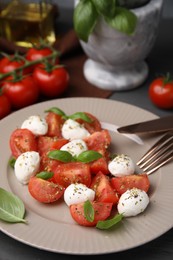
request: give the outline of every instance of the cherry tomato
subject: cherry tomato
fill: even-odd
[[[48,125],[48,130],[47,135],[49,136],[53,136],[62,137],[62,134],[61,129],[63,124],[65,120],[65,119],[61,118],[63,117],[55,113],[51,112],[49,112],[46,116],[46,121]]]
[[[6,96],[2,94],[2,96],[0,93],[0,119],[1,119],[8,115],[9,113],[10,115],[11,109],[11,104],[9,100]]]
[[[40,59],[41,59],[48,56],[52,54],[52,52],[53,52],[51,48],[42,46],[38,46],[33,47],[29,49],[28,50],[25,56],[25,58],[29,61],[34,61]],[[39,63],[37,64],[32,66],[32,70],[41,64]],[[60,63],[59,62],[59,58],[57,56],[56,60],[56,64]]]
[[[95,194],[95,199],[96,201],[105,202],[109,202],[114,204],[118,204],[117,203],[119,199],[118,195],[112,187],[110,181],[109,177],[104,174],[101,171],[97,173],[93,179],[92,182],[90,186],[90,188],[94,190],[96,195]]]
[[[95,225],[99,222],[97,221],[101,221],[105,220],[110,216],[113,204],[111,203],[97,202],[95,201],[91,203],[94,209],[95,214],[94,215],[94,220],[91,222],[87,220],[84,214],[84,203],[74,204],[70,206],[70,212],[72,217],[79,225],[86,226],[97,226]]]
[[[89,123],[81,119],[79,119],[75,120],[79,122],[79,123],[84,125],[84,126],[91,134],[97,131],[101,131],[102,130],[100,121],[93,115],[91,113],[85,112],[84,112],[92,121],[93,122]]]
[[[152,81],[149,87],[149,96],[152,102],[158,107],[164,109],[172,109],[173,107],[173,80],[169,80],[171,79],[168,77],[159,77]]]
[[[88,147],[88,149],[100,152],[104,155],[111,142],[111,137],[109,131],[105,129],[105,130],[98,131],[93,133],[89,136],[84,138],[84,140],[86,143]]]
[[[28,189],[33,198],[34,198],[38,201],[44,203],[51,203],[56,201],[60,199],[62,196],[64,192],[64,187],[58,184],[56,184],[47,180],[41,179],[42,178],[33,177],[31,178],[28,184]]]
[[[61,185],[65,187],[69,186],[72,183],[80,183],[84,184],[89,187],[89,186],[91,183],[91,176],[90,169],[89,165],[81,162],[71,162],[67,163],[62,163],[58,165],[54,172],[53,180],[55,183],[59,183]]]
[[[107,159],[104,155],[103,157],[90,163],[90,170],[92,174],[97,174],[100,170],[103,174],[107,174],[105,175],[109,174],[108,163],[108,157]]]
[[[69,142],[68,141],[68,140],[63,138],[59,138],[55,136],[54,137],[46,136],[39,136],[38,139],[38,150],[40,154],[40,155],[45,154],[47,154],[49,151],[57,149],[58,150],[64,145]]]
[[[27,54],[26,52],[25,58],[30,61],[34,61],[45,57],[51,54],[52,54],[52,50],[50,48],[46,47],[33,47],[29,49],[28,48]]]
[[[22,57],[16,54],[17,55],[10,55],[6,57],[1,58],[0,61],[0,73],[7,73],[13,71],[18,68],[24,65],[25,61],[22,58]],[[23,70],[23,74],[27,74],[30,73],[31,70],[28,68],[26,68]]]
[[[39,90],[32,77],[30,76],[26,76],[21,79],[17,80],[14,80],[10,77],[6,79],[7,80],[3,82],[2,86],[4,94],[8,97],[11,103],[13,108],[16,109],[22,108],[30,105],[35,103],[37,101],[39,94]]]
[[[9,142],[11,151],[13,156],[16,158],[22,153],[29,151],[37,151],[37,143],[35,135],[29,130],[27,129],[17,129],[13,131],[10,137],[10,138]]]
[[[136,188],[143,190],[146,192],[148,192],[150,186],[150,182],[147,174],[135,174],[126,176],[118,177],[114,177],[111,179],[111,183],[112,185],[119,194],[123,194],[125,192],[129,189]]]
[[[59,97],[62,93],[63,94],[68,87],[69,83],[69,75],[66,69],[62,67],[58,68],[53,68],[49,73],[44,66],[41,67],[36,67],[33,73],[33,77],[40,90],[41,93],[45,96],[51,98]]]

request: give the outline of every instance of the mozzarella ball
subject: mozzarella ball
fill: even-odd
[[[74,140],[73,140],[66,144],[62,146],[60,150],[67,151],[70,153],[71,153],[72,156],[77,156],[81,153],[87,150],[88,150],[86,143],[81,139],[76,139]]]
[[[113,159],[113,160],[108,163],[108,168],[112,176],[118,177],[128,175],[134,174],[135,170],[135,165],[131,158],[128,155],[122,154],[118,155]]]
[[[80,124],[74,120],[70,119],[67,119],[64,123],[62,127],[62,136],[66,139],[70,140],[79,139],[83,139],[85,137],[89,136],[90,134],[87,129],[86,129]]]
[[[40,158],[39,153],[34,151],[29,151],[31,152],[26,152],[21,154],[16,160],[14,167],[14,169],[15,175],[19,182],[23,184],[28,184],[30,178],[36,174],[38,172],[40,164]]]
[[[145,210],[149,203],[149,199],[148,194],[144,191],[137,188],[133,188],[133,189],[128,190],[124,193],[121,196],[118,203],[117,207],[119,214],[123,214],[125,216],[123,217],[128,217],[135,216],[141,213]]]
[[[80,183],[79,184],[75,183],[77,184],[71,184],[65,189],[64,196],[64,200],[67,205],[70,206],[70,205],[84,202],[88,200],[93,201],[95,197],[95,191],[89,188],[85,185]]]
[[[32,115],[34,116],[31,116],[23,122],[21,127],[22,129],[25,128],[31,131],[33,134],[38,135],[45,135],[47,133],[48,129],[48,125],[45,119],[40,117],[41,116],[36,115]]]

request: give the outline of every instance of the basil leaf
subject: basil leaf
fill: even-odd
[[[37,174],[36,175],[37,178],[40,178],[46,180],[50,178],[54,175],[53,172],[43,171]]]
[[[74,120],[79,119],[81,119],[89,123],[93,122],[92,121],[92,120],[86,113],[82,112],[77,112],[73,114],[68,117]]]
[[[69,162],[74,161],[74,159],[72,155],[67,151],[59,150],[52,150],[54,151],[50,151],[48,154],[48,157],[52,159],[58,160],[62,162]]]
[[[16,160],[15,158],[11,158],[9,161],[9,163],[10,167],[14,169],[14,167]]]
[[[122,214],[119,214],[115,215],[112,219],[108,219],[103,221],[98,221],[97,226],[96,224],[96,228],[101,229],[108,229],[120,222],[122,220],[123,216]]]
[[[53,107],[47,110],[44,111],[47,112],[52,112],[61,116],[65,116],[66,118],[66,114],[60,109],[56,107]]]
[[[105,20],[111,27],[129,35],[133,33],[135,29],[137,22],[137,18],[135,14],[129,10],[128,10],[124,8],[117,7],[116,9],[115,16],[113,18],[105,17]]]
[[[85,151],[79,154],[76,159],[78,160],[76,161],[82,161],[80,162],[88,163],[96,160],[102,157],[103,156],[99,153],[95,151],[91,150],[86,150],[88,151]]]
[[[86,202],[85,200],[84,207],[84,215],[86,219],[90,222],[93,222],[94,220],[95,212],[93,207],[90,201],[88,199]]]
[[[7,222],[16,223],[21,222],[26,223],[26,220],[24,219],[25,209],[24,205],[21,199],[12,193],[0,188],[0,219]]]
[[[99,13],[103,15],[104,16],[109,17],[113,17],[114,13],[115,15],[116,5],[116,0],[108,0],[110,1],[106,0],[107,1],[103,0],[92,0],[92,1],[94,4],[98,12]]]
[[[91,0],[83,0],[78,3],[74,10],[73,20],[74,26],[74,28],[79,38],[86,42],[88,41],[89,36],[92,32],[94,29],[97,22],[98,14],[98,13],[94,5]]]

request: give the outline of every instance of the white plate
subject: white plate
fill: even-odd
[[[41,103],[22,109],[14,113],[0,121],[0,163],[1,167],[0,176],[0,186],[5,189],[14,193],[22,199],[26,208],[26,218],[29,224],[11,224],[0,221],[0,227],[1,231],[13,238],[24,243],[34,247],[49,251],[70,254],[100,254],[118,252],[142,245],[158,237],[173,227],[173,203],[172,205],[173,191],[172,186],[173,180],[173,176],[170,163],[155,173],[149,176],[151,182],[150,199],[150,205],[144,213],[135,217],[125,219],[117,226],[113,230],[102,231],[95,228],[85,227],[80,226],[73,221],[67,207],[63,201],[49,205],[42,204],[34,200],[29,194],[26,186],[17,182],[12,170],[8,166],[8,161],[10,157],[9,140],[10,135],[13,130],[21,125],[21,124],[28,116],[36,114],[45,115],[44,111],[49,108],[55,106],[61,108],[67,114],[71,114],[78,111],[83,111],[90,112],[104,122],[111,124],[124,125],[150,119],[157,118],[157,116],[140,108],[120,102],[96,98],[69,98],[53,100]],[[151,145],[155,141],[153,137],[147,136],[143,137],[144,144],[140,145],[124,136],[113,132],[109,128],[112,138],[112,152],[125,153],[130,155],[136,162],[140,157]]]

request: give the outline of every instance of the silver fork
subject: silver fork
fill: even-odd
[[[149,175],[173,159],[173,131],[169,131],[171,132],[168,132],[160,139],[144,154],[140,160],[136,163],[139,167],[141,169],[147,174]]]

